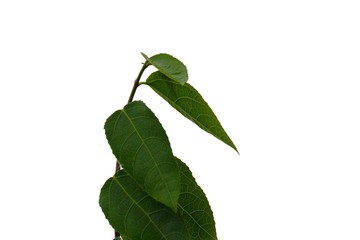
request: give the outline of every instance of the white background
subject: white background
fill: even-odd
[[[105,180],[113,174],[115,161],[104,135],[103,124],[111,113],[125,105],[142,61],[141,51],[149,55],[165,52],[173,55],[188,65],[189,81],[205,98],[238,148],[240,155],[181,116],[147,87],[141,85],[134,98],[144,100],[160,119],[169,136],[174,153],[189,165],[195,177],[206,193],[214,211],[219,240],[307,239],[360,239],[360,126],[359,106],[360,102],[360,8],[357,1],[278,1],[99,1],[19,1],[2,0],[0,4],[0,216],[1,223],[0,239],[85,239],[89,240],[112,239],[113,233],[98,205],[99,191]],[[148,68],[144,77],[154,69]]]

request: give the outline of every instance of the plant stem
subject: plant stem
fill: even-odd
[[[133,87],[128,100],[128,103],[130,103],[132,102],[137,88],[140,84],[139,83],[142,75],[145,70],[150,64],[149,64],[147,60],[143,65],[136,79],[135,79]],[[116,161],[115,173],[116,171],[117,173],[120,169],[120,166],[119,161]]]
[[[142,75],[145,70],[150,64],[149,64],[147,60],[143,65],[136,79],[135,79],[133,87],[128,100],[128,103],[130,103],[132,102],[137,88],[140,84],[139,83]],[[116,161],[115,173],[116,171],[117,173],[120,169],[120,165],[119,161]],[[116,238],[120,237],[120,233],[119,233],[115,231],[115,238]]]
[[[133,88],[129,97],[128,102],[129,103],[133,101],[133,98],[135,94],[137,88],[140,84],[139,83],[141,77],[144,71],[149,65],[150,64],[146,61],[143,65],[143,66],[140,71],[137,77],[134,82]]]

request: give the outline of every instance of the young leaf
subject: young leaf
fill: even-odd
[[[123,167],[150,196],[169,207],[176,213],[180,187],[180,176],[178,167],[173,155],[168,138],[161,124],[152,111],[141,101],[136,101],[126,105],[123,110],[119,110],[113,113],[107,120],[105,124],[105,133],[112,150],[117,159]]]
[[[189,239],[184,223],[181,218],[164,205],[151,198],[148,194],[143,191],[133,179],[124,170],[120,170],[115,176],[107,180],[101,190],[99,203],[103,211],[111,226],[125,239],[136,239],[177,240],[185,240]]]
[[[188,75],[186,66],[180,61],[172,56],[168,54],[163,53],[155,55],[151,57],[150,58],[143,53],[141,53],[146,60],[155,67],[162,73],[171,79],[175,80],[181,84],[185,84],[188,79]]]
[[[183,162],[178,159],[178,164],[180,169],[181,175],[181,191],[179,201],[179,209],[178,214],[181,214],[184,221],[188,230],[191,239],[196,240],[217,240],[215,224],[212,211],[206,196],[202,190],[198,185],[195,180],[189,168]]]
[[[233,148],[236,152],[237,151],[236,147],[221,125],[213,111],[198,92],[197,90],[187,83],[183,85],[179,84],[158,71],[153,73],[147,78],[146,83],[148,85],[178,111],[196,124],[201,128]]]

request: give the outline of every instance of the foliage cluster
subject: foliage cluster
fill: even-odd
[[[118,162],[115,175],[106,181],[101,190],[99,202],[105,216],[115,231],[115,239],[134,240],[186,240],[190,239],[203,240],[217,239],[214,219],[212,211],[206,196],[195,180],[189,168],[173,154],[169,140],[159,120],[143,101],[132,101],[138,85],[147,85],[184,116],[196,124],[202,129],[211,134],[237,151],[236,147],[223,128],[212,110],[195,88],[187,83],[188,77],[187,68],[182,62],[168,54],[159,54],[149,57],[142,53],[145,60],[133,87],[128,103],[120,110],[116,111],[107,118],[104,128],[107,140]],[[144,82],[140,82],[141,77],[146,68],[151,65],[157,69]]]

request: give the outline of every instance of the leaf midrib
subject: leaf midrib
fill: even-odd
[[[164,235],[164,234],[152,220],[150,216],[145,210],[145,209],[141,207],[138,203],[130,194],[122,185],[114,175],[113,178],[113,179],[123,191],[131,200],[144,214],[149,220],[150,223],[159,231],[162,236],[166,239],[166,235]],[[144,199],[147,197],[145,196],[143,199]]]
[[[230,138],[225,131],[221,124],[204,99],[201,100],[203,100],[205,104],[203,104],[199,102],[194,98],[192,98],[188,96],[184,96],[178,97],[174,100],[173,100],[169,98],[164,94],[151,86],[152,81],[153,82],[165,81],[168,83],[172,85],[176,85],[177,83],[172,81],[168,79],[157,78],[152,78],[150,82],[145,82],[143,83],[149,86],[156,92],[172,105],[174,105],[178,106],[178,111],[180,112],[189,119],[195,123],[201,128],[212,135],[218,139],[231,147],[232,147],[237,153],[238,151],[236,147]],[[200,105],[205,107],[210,108],[211,112],[209,112],[215,116],[213,117],[212,118],[209,114],[208,116],[209,118],[216,122],[218,122],[219,127],[213,126],[207,127],[197,120],[197,118],[201,115],[199,115],[195,118],[193,117],[184,110],[183,109],[177,102],[181,99],[184,99],[187,98],[192,101]],[[224,133],[220,134],[222,136],[215,134],[210,130],[214,127],[215,127]],[[190,91],[194,91],[190,88],[193,88],[190,84],[186,83],[182,87],[187,87]],[[206,112],[207,116],[208,112]]]
[[[197,103],[201,105],[205,105],[203,104],[202,104],[189,97],[185,96],[183,97],[179,97],[175,100],[173,100],[169,98],[165,95],[155,89],[154,89],[156,92],[169,102],[171,102],[179,107],[180,111],[186,116],[190,119],[197,123],[197,125],[204,129],[208,132],[211,133],[210,129],[197,120],[197,118],[194,118],[189,114],[185,111],[183,109],[177,102],[179,99],[186,98]],[[165,79],[161,79],[157,80],[152,80],[152,82],[158,81],[162,81]],[[166,81],[172,84],[177,84],[175,83],[170,82],[172,81],[167,80]],[[184,86],[185,86],[188,84],[186,83]],[[148,83],[145,84],[149,85]],[[218,138],[217,136],[214,137]],[[199,116],[202,114],[198,115]],[[210,118],[213,119],[215,118]],[[151,85],[150,86],[151,88]]]
[[[164,181],[164,178],[162,172],[161,172],[157,163],[154,156],[153,155],[151,151],[144,140],[144,139],[139,132],[133,122],[130,116],[126,113],[125,109],[124,108],[123,112],[126,117],[132,126],[140,140],[145,147],[148,153],[151,157],[152,162],[153,160],[154,165],[156,168],[157,169],[162,181],[160,182],[164,182],[168,191],[168,193],[170,193],[169,187],[167,181]],[[172,194],[169,194],[170,198],[171,198],[171,202],[173,203],[175,202],[172,196]]]

